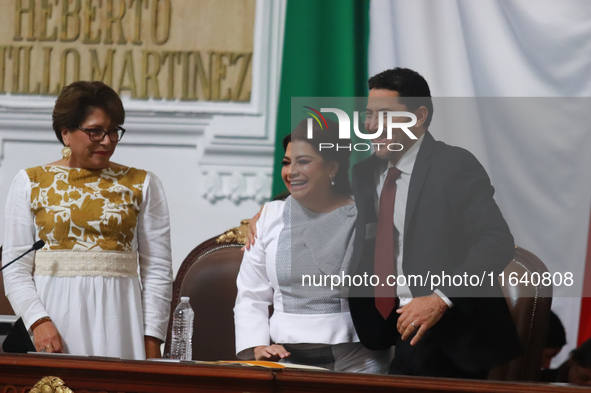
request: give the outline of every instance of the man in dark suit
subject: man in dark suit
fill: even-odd
[[[416,124],[409,129],[417,139],[400,129],[394,129],[390,140],[386,135],[387,118],[383,120],[384,132],[373,141],[376,153],[353,167],[353,187],[358,212],[352,274],[377,275],[383,285],[387,275],[411,277],[420,275],[424,281],[399,281],[397,286],[351,287],[350,308],[356,330],[363,344],[372,349],[384,349],[395,345],[395,356],[390,368],[391,374],[471,378],[485,378],[489,369],[515,357],[519,351],[519,341],[506,303],[496,278],[512,259],[515,245],[508,227],[493,197],[494,190],[484,169],[474,156],[466,150],[436,141],[427,130],[433,114],[433,109],[428,84],[420,74],[408,69],[397,68],[385,71],[369,79],[369,93],[365,125],[368,132],[373,133],[378,129],[381,116],[388,111],[408,111],[416,115]],[[483,286],[461,285],[451,279],[455,276],[463,277],[463,284],[477,284],[469,278],[483,277]],[[450,279],[442,284],[444,276],[449,275]],[[400,117],[399,122],[409,121]]]

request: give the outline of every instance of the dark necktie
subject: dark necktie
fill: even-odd
[[[375,303],[377,309],[385,320],[395,307],[396,301],[396,285],[388,286],[387,281],[388,275],[396,275],[396,266],[398,250],[398,232],[394,226],[393,219],[396,191],[396,181],[400,176],[402,172],[398,169],[392,166],[389,170],[382,189],[379,202],[378,220],[375,246],[374,261],[374,274],[379,277],[379,285],[374,287]]]

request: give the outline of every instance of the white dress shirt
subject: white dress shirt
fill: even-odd
[[[394,225],[399,234],[398,241],[399,251],[396,262],[396,272],[397,276],[403,275],[404,231],[405,215],[408,196],[409,186],[416,158],[424,137],[425,136],[421,136],[398,161],[395,165],[388,161],[386,165],[383,166],[375,173],[376,177],[376,209],[378,209],[381,192],[390,168],[395,167],[401,171],[401,175],[396,181],[396,193],[393,220]],[[397,285],[396,290],[400,301],[399,306],[401,307],[409,303],[413,299],[412,294],[408,285]],[[453,304],[440,290],[434,290],[446,303],[451,308]]]

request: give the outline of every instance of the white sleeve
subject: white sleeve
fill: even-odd
[[[449,308],[451,308],[453,307],[453,303],[443,292],[438,289],[435,289],[434,292],[436,294],[446,303]]]
[[[264,208],[257,223],[257,238],[254,245],[248,250],[244,254],[237,280],[237,297],[234,309],[234,313],[236,344],[236,351],[239,359],[254,359],[254,346],[270,345],[269,308],[273,301],[273,289],[269,281],[266,269],[266,260],[265,245],[267,241],[265,237],[265,223],[268,212],[268,203]]]
[[[2,260],[4,265],[21,255],[29,249],[37,239],[33,216],[30,205],[31,183],[25,171],[21,170],[15,178],[9,191],[5,209],[5,235],[3,247]],[[22,318],[27,330],[37,320],[48,315],[37,293],[33,278],[34,254],[33,251],[7,268],[3,272],[5,292],[16,315]]]
[[[170,224],[168,208],[162,184],[156,176],[148,172],[143,193],[143,200],[139,216],[137,233],[140,273],[142,285],[142,301],[144,320],[144,335],[155,337],[164,341],[166,337],[172,296],[172,264],[170,234]]]

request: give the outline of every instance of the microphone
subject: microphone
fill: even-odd
[[[21,255],[7,264],[5,265],[0,268],[0,272],[13,263],[17,261],[32,251],[35,251],[41,249],[45,244],[46,243],[42,240],[38,240],[40,241],[35,242],[31,248]]]

